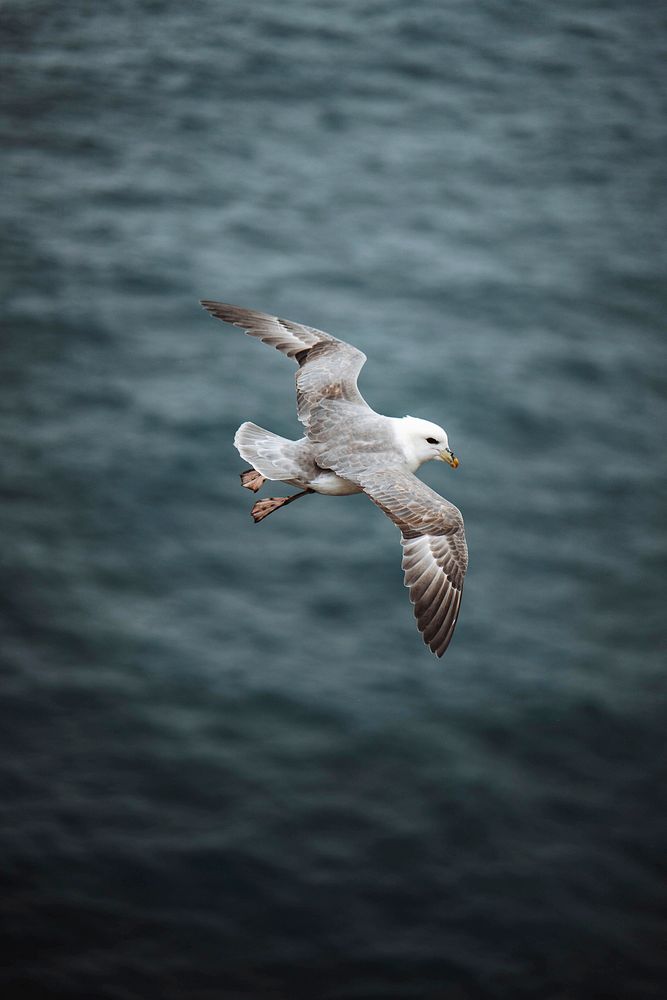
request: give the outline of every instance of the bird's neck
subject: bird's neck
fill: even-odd
[[[414,438],[406,418],[390,418],[392,421],[397,441],[405,458],[405,466],[407,470],[414,473],[427,459],[419,455]]]

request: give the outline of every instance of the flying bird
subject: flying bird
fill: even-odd
[[[413,475],[426,460],[442,460],[455,469],[460,464],[450,448],[446,431],[436,424],[410,416],[397,418],[381,415],[369,407],[357,388],[357,378],[367,358],[359,349],[322,331],[267,314],[219,302],[205,300],[200,303],[214,317],[239,328],[298,362],[296,377],[297,413],[306,435],[294,442],[246,421],[240,426],[234,438],[235,447],[251,468],[241,473],[242,485],[255,493],[269,480],[282,482],[301,491],[292,495],[257,500],[251,512],[256,524],[283,506],[311,493],[339,496],[363,492],[400,528],[403,551],[402,566],[419,631],[432,652],[442,657],[450,642],[457,622],[468,556],[461,511]]]

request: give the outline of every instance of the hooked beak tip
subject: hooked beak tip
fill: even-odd
[[[452,468],[456,469],[460,464],[458,459],[449,448],[443,450],[440,454],[441,459],[449,464]]]

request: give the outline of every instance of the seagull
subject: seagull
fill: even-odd
[[[402,566],[419,631],[430,650],[440,658],[449,645],[457,622],[468,556],[461,511],[417,478],[414,472],[428,460],[442,460],[455,469],[459,464],[443,428],[426,420],[409,416],[398,418],[378,414],[366,402],[357,388],[357,378],[367,358],[359,349],[320,330],[260,312],[205,299],[200,304],[216,319],[237,327],[298,362],[296,381],[297,415],[305,430],[305,436],[293,442],[247,421],[240,425],[234,439],[235,447],[251,468],[241,473],[241,484],[255,494],[268,479],[299,488],[300,493],[257,500],[251,511],[255,523],[299,498],[314,493],[337,497],[363,492],[400,528],[403,552]]]

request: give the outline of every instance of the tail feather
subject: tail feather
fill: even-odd
[[[291,441],[264,429],[250,422],[244,422],[237,431],[233,442],[242,457],[267,479],[280,481],[301,480],[305,477],[303,464],[298,453],[298,442]]]

